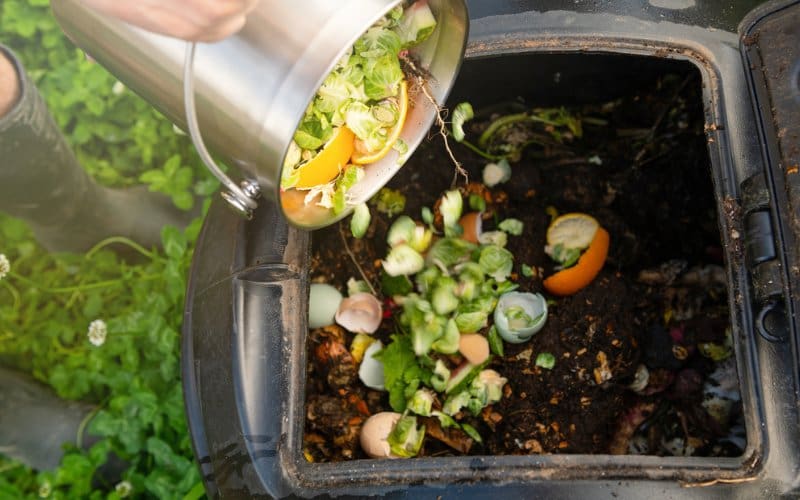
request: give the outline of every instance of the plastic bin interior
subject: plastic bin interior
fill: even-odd
[[[741,457],[724,459],[639,456],[579,455],[459,457],[307,464],[301,454],[304,406],[306,316],[310,239],[314,235],[288,226],[275,205],[263,203],[252,222],[244,222],[217,203],[211,207],[195,253],[186,304],[183,350],[184,386],[190,430],[209,494],[227,496],[397,495],[415,497],[419,495],[484,497],[491,495],[590,498],[608,497],[639,498],[658,492],[668,497],[716,497],[761,498],[794,493],[800,461],[797,393],[798,385],[797,326],[791,319],[797,307],[799,269],[794,243],[798,228],[797,140],[786,141],[787,134],[797,133],[798,59],[794,52],[787,88],[794,100],[782,105],[796,109],[793,117],[778,111],[765,113],[770,122],[795,124],[782,135],[764,124],[764,114],[753,113],[753,102],[768,112],[774,103],[770,94],[784,77],[765,69],[750,73],[743,70],[742,52],[748,59],[778,57],[776,42],[746,37],[741,51],[737,33],[607,14],[547,11],[473,18],[468,55],[454,90],[454,100],[468,96],[475,105],[521,94],[554,104],[609,99],[639,81],[676,68],[694,67],[701,74],[711,170],[717,198],[721,239],[726,250],[731,314],[749,445]],[[741,30],[753,34],[775,8],[756,15]],[[796,37],[800,23],[778,26]],[[797,12],[797,2],[784,3],[778,11]],[[752,213],[767,212],[766,228]],[[770,84],[757,91],[759,76]],[[747,81],[753,83],[755,99],[751,99]]]

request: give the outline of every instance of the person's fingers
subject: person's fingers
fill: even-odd
[[[239,31],[246,22],[246,15],[256,7],[260,0],[208,0],[216,5],[201,12],[206,17],[193,17],[194,22],[199,26],[196,34],[186,39],[201,42],[214,42],[225,38]]]
[[[181,14],[187,17],[195,24],[201,27],[210,28],[215,28],[229,21],[231,19],[243,15],[246,5],[245,0],[200,0],[192,2],[191,8],[176,2],[168,3],[176,14]]]
[[[189,17],[174,11],[170,8],[171,4],[167,2],[159,5],[155,5],[149,2],[131,2],[125,1],[119,2],[112,0],[83,0],[86,5],[97,11],[155,33],[163,34],[180,38],[197,35],[198,27]]]
[[[238,31],[245,24],[245,15],[257,6],[258,0],[171,0],[129,1],[105,0],[82,0],[85,4],[94,9],[150,31],[192,41],[202,41],[206,42],[217,41]]]
[[[246,3],[247,4],[244,11],[245,14],[252,12],[252,10],[254,10],[258,4],[260,0],[247,0]]]
[[[207,28],[198,24],[192,18],[174,10],[172,4],[166,3],[158,6],[139,4],[136,10],[129,10],[121,13],[117,17],[125,21],[152,32],[192,41],[198,38]]]
[[[239,31],[244,25],[246,21],[246,15],[242,14],[238,16],[230,18],[225,22],[216,26],[212,29],[208,29],[198,30],[197,35],[188,40],[199,42],[213,42],[221,40]]]

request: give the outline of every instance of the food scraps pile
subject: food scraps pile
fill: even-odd
[[[491,355],[504,355],[503,341],[517,344],[527,341],[544,326],[547,318],[547,301],[541,294],[515,291],[518,287],[511,279],[514,257],[505,247],[508,238],[523,234],[523,222],[512,218],[501,220],[494,231],[482,232],[482,215],[486,200],[476,194],[469,197],[471,211],[462,216],[464,201],[458,189],[446,192],[436,205],[436,214],[425,210],[421,224],[404,214],[393,221],[385,238],[390,251],[382,263],[382,292],[396,306],[398,331],[386,346],[372,337],[383,319],[383,306],[365,281],[351,280],[345,300],[328,284],[311,284],[309,327],[328,328],[335,324],[354,334],[348,354],[333,328],[329,338],[318,346],[316,356],[336,365],[328,373],[328,382],[336,386],[343,366],[358,367],[358,378],[369,388],[387,392],[392,411],[370,415],[361,427],[360,444],[370,458],[410,457],[418,455],[427,431],[466,453],[474,442],[483,442],[480,434],[463,416],[477,417],[489,406],[501,400],[507,379],[489,367]],[[544,281],[545,290],[554,295],[571,295],[590,283],[601,269],[609,246],[609,235],[589,214],[575,213],[558,216],[548,228],[548,252],[557,263],[558,271]],[[551,368],[555,361],[551,353],[539,353],[536,366]],[[440,216],[443,232],[434,239],[436,215]]]
[[[708,172],[691,163],[703,161],[702,113],[690,107],[688,96],[670,116],[668,137],[645,149],[657,152],[648,169],[629,167],[640,146],[632,149],[625,100],[580,110],[586,117],[557,108],[526,112],[533,120],[501,114],[473,120],[470,134],[491,139],[468,148],[465,164],[472,178],[483,178],[452,190],[452,170],[406,167],[391,183],[410,197],[387,187],[371,202],[376,212],[364,239],[352,239],[342,224],[314,233],[310,297],[304,455],[309,462],[463,454],[618,453],[718,456],[740,455],[745,443],[726,299],[726,285]],[[432,144],[421,147],[410,161],[447,165],[441,146]],[[672,167],[682,154],[685,176],[657,167],[661,162]],[[685,221],[701,212],[710,219],[687,227]],[[673,95],[669,79],[656,88]],[[682,231],[680,240],[665,239],[675,228]],[[584,129],[591,130],[598,139],[581,138]],[[652,93],[630,98],[637,105]]]
[[[281,190],[291,189],[304,192],[304,204],[315,204],[340,214],[348,204],[346,193],[364,176],[362,167],[380,160],[394,148],[403,155],[408,148],[399,137],[410,105],[408,80],[401,65],[402,58],[407,56],[407,51],[423,42],[435,29],[436,21],[426,1],[419,1],[406,8],[398,5],[360,37],[327,77],[306,110],[287,151],[281,175]]]

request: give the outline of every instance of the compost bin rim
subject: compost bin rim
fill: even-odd
[[[300,410],[305,406],[305,379],[290,378],[292,403],[301,418],[290,418],[287,446],[278,449],[283,476],[293,488],[314,490],[322,484],[331,489],[384,486],[389,487],[409,486],[421,482],[435,484],[445,462],[448,470],[442,482],[473,483],[488,481],[510,484],[528,484],[546,480],[586,480],[587,473],[603,479],[647,480],[674,480],[687,485],[746,482],[755,480],[763,470],[768,437],[758,423],[762,421],[763,411],[758,399],[743,389],[753,385],[745,378],[754,371],[754,366],[743,366],[753,358],[752,336],[739,331],[752,329],[749,312],[737,302],[737,295],[744,296],[747,303],[746,271],[736,268],[738,263],[732,255],[726,270],[731,278],[729,299],[733,330],[747,346],[741,346],[746,352],[736,352],[743,401],[752,411],[746,412],[747,446],[740,457],[722,459],[715,457],[667,457],[596,454],[592,455],[532,455],[518,456],[500,455],[428,458],[416,458],[413,465],[391,461],[362,460],[327,464],[309,464],[301,453],[304,416]],[[529,36],[524,38],[529,43],[520,50],[519,39],[499,39],[469,43],[466,54],[469,59],[519,55],[589,54],[619,56],[640,56],[684,61],[692,64],[701,74],[704,87],[703,101],[707,123],[720,123],[719,117],[724,116],[719,69],[708,52],[692,45],[636,39],[626,37],[566,36],[571,43],[556,45],[552,37]],[[721,174],[731,169],[730,159],[724,155],[727,140],[723,131],[707,130],[707,134],[714,137],[718,147],[708,149],[720,224],[735,230],[738,225],[726,218],[722,206],[723,195],[728,198],[736,193],[739,185],[726,181],[734,176]],[[730,231],[721,230],[721,237],[730,245]],[[299,364],[306,367],[306,353],[302,348]],[[298,346],[304,346],[307,333],[303,333]],[[382,470],[378,476],[374,475],[377,463]]]

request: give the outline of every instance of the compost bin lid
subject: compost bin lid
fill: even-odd
[[[766,165],[771,170],[776,167],[790,174],[797,173],[800,156],[800,2],[796,0],[768,3],[750,12],[739,28],[742,53],[756,113],[761,122]],[[794,175],[794,189],[800,189],[800,175]]]
[[[742,185],[748,263],[757,300],[763,305],[759,318],[776,305],[793,307],[785,298],[793,297],[796,302],[799,286],[796,279],[790,281],[789,290],[784,290],[778,275],[783,267],[797,275],[800,271],[800,253],[797,248],[800,240],[800,128],[800,0],[779,0],[764,4],[749,13],[739,26],[741,52],[760,136],[759,141],[765,168],[763,172],[745,181]],[[760,328],[760,333],[769,340],[775,340],[776,336]],[[784,332],[777,337],[788,335],[788,327],[778,327]],[[783,246],[777,249],[774,241],[783,241]]]

